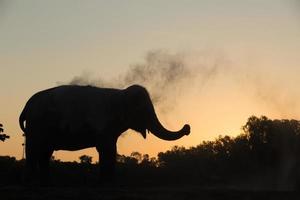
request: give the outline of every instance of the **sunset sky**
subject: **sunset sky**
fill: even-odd
[[[82,84],[94,84],[98,86],[109,86],[123,87],[132,82],[145,85],[154,99],[159,118],[168,129],[177,130],[188,122],[192,128],[191,135],[174,142],[163,141],[149,134],[145,140],[137,133],[130,131],[120,137],[118,143],[118,153],[128,155],[133,151],[137,151],[155,156],[158,152],[167,150],[175,145],[194,146],[205,140],[212,140],[219,135],[227,134],[234,136],[241,133],[241,127],[251,115],[265,115],[271,118],[300,118],[300,2],[296,0],[189,0],[185,1],[177,0],[127,0],[95,1],[57,0],[49,1],[27,0],[0,0],[0,122],[4,125],[5,133],[11,135],[10,139],[0,145],[0,155],[8,155],[21,158],[23,138],[18,123],[18,117],[27,100],[36,92],[47,88],[78,81]],[[86,154],[93,156],[97,161],[97,155],[95,149],[87,149],[82,151],[73,152],[59,151],[54,153],[55,157],[64,160],[78,160],[79,155]],[[145,81],[133,73],[134,68],[157,70],[153,77],[147,76]],[[179,71],[172,67],[174,62],[180,64]],[[167,74],[172,74],[172,81],[166,81]],[[126,81],[129,75],[135,75],[131,81]]]

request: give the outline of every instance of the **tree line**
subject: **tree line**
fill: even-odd
[[[116,182],[119,184],[130,185],[157,185],[161,184],[166,185],[198,185],[207,187],[224,186],[271,189],[298,189],[300,185],[300,121],[296,120],[271,120],[264,116],[259,117],[251,116],[242,128],[242,133],[235,137],[226,135],[217,137],[214,141],[203,141],[199,145],[188,148],[179,146],[175,146],[171,149],[165,152],[158,153],[157,157],[151,157],[147,154],[142,155],[140,152],[133,152],[130,156],[120,155],[117,156],[117,167]],[[60,185],[94,185],[97,181],[98,166],[92,163],[92,157],[85,155],[80,157],[80,162],[64,162],[57,160],[53,157],[51,161],[51,175],[54,183]],[[15,184],[21,183],[22,177],[22,169],[24,165],[24,160],[17,160],[13,157],[4,156],[0,156],[0,185]]]

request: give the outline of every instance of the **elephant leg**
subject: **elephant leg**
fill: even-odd
[[[25,170],[23,179],[24,183],[29,185],[34,184],[34,182],[36,179],[38,157],[37,153],[38,151],[37,146],[34,141],[34,140],[30,138],[27,135],[26,139],[25,154],[26,158],[25,165]]]
[[[112,181],[114,178],[115,169],[116,159],[116,155],[117,151],[116,147],[116,143],[112,143],[108,144],[105,144],[100,147],[97,147],[97,148],[99,155],[99,174],[100,182],[102,182],[103,183]]]
[[[54,151],[50,149],[46,149],[42,151],[41,151],[38,158],[39,171],[40,183],[43,186],[45,186],[49,184],[49,162],[53,152]]]

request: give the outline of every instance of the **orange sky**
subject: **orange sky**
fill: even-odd
[[[299,4],[293,0],[282,1],[278,0],[252,0],[240,1],[236,0],[215,2],[209,1],[132,1],[128,2],[112,1],[92,1],[85,3],[78,1],[60,1],[38,2],[29,0],[25,1],[0,1],[0,118],[0,122],[4,124],[5,132],[12,138],[0,144],[0,154],[21,157],[23,140],[21,131],[18,126],[19,113],[30,96],[40,90],[55,86],[61,83],[67,83],[76,77],[99,84],[99,79],[110,83],[119,81],[136,65],[146,66],[149,64],[146,58],[149,52],[154,52],[166,59],[165,65],[177,58],[193,76],[189,75],[175,80],[165,88],[167,95],[155,105],[161,120],[168,128],[175,130],[181,128],[184,123],[191,123],[192,134],[173,143],[160,140],[149,134],[146,141],[140,135],[133,132],[126,133],[118,141],[119,153],[128,155],[134,150],[154,156],[160,151],[164,151],[175,145],[193,146],[198,144],[203,140],[211,140],[222,134],[236,135],[240,133],[240,129],[250,115],[266,115],[271,118],[300,118],[299,91],[298,87],[300,70],[300,43]],[[76,152],[54,152],[56,157],[65,160],[77,160],[83,153],[91,155],[97,160],[96,151],[92,149]],[[149,81],[144,83],[149,88],[150,94],[155,95],[159,90],[155,87],[159,80]],[[151,66],[159,69],[164,65]]]

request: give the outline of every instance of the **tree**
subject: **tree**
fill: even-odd
[[[9,138],[9,136],[5,134],[1,134],[4,130],[3,127],[4,126],[0,123],[0,140],[2,141],[6,141],[4,140]]]
[[[132,152],[130,156],[131,157],[137,160],[138,164],[139,163],[142,161],[142,157],[141,153],[134,151],[136,152]]]
[[[81,165],[82,164],[91,164],[92,162],[92,157],[87,155],[83,155],[79,157]]]

